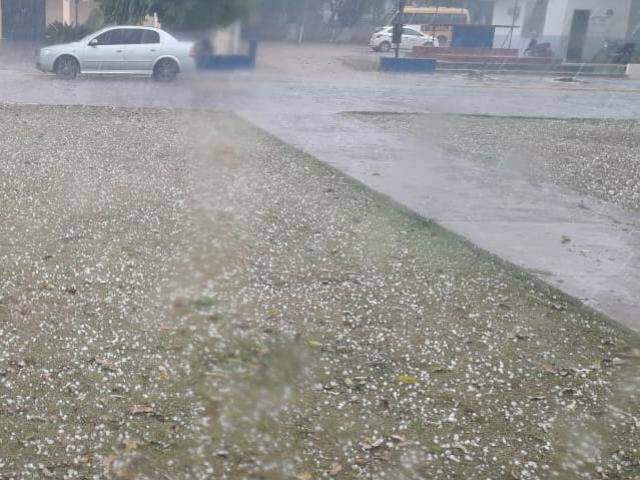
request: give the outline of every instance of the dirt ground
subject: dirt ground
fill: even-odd
[[[640,407],[637,402],[640,343],[638,337],[436,226],[407,212],[337,172],[227,114],[180,111],[69,107],[2,106],[0,142],[0,405],[0,478],[300,479],[330,478],[633,479],[640,475]]]

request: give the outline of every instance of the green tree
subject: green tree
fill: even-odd
[[[305,16],[305,9],[310,10],[313,6],[311,0],[281,0],[260,0],[259,4],[258,13],[261,20],[274,18],[281,19],[286,23],[296,23]],[[316,0],[315,5],[316,7],[320,2]]]
[[[385,4],[384,0],[328,0],[328,6],[331,13],[329,23],[335,27],[343,28],[352,26],[358,23],[364,15],[369,14],[375,22],[379,21],[385,15]]]
[[[246,18],[257,3],[257,0],[153,0],[152,5],[153,11],[157,12],[163,25],[173,28],[182,29],[204,29],[216,26],[225,26],[237,20]]]
[[[188,29],[203,29],[227,25],[236,20],[247,16],[258,0],[97,0],[107,24],[138,24],[149,14],[156,12],[159,16],[161,23],[169,28]]]
[[[103,14],[105,23],[108,24],[135,24],[140,23],[151,10],[152,4],[152,0],[97,0],[99,6]]]
[[[387,2],[384,0],[370,0],[370,11],[373,21],[376,25],[380,25],[385,17],[389,13],[389,9],[387,7]]]

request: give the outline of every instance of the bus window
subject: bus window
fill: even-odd
[[[469,20],[467,16],[463,14],[452,14],[451,17],[451,23],[454,24],[458,25],[458,24],[462,25],[470,23],[469,22]]]
[[[419,14],[415,14],[414,24],[421,25],[429,25],[433,23],[435,19],[435,15],[430,13],[417,13]]]
[[[468,24],[468,16],[464,14],[436,13],[435,12],[431,13],[413,13],[406,12],[401,17],[399,13],[395,13],[389,23],[392,24],[397,22],[407,25],[435,25]]]
[[[448,25],[452,24],[456,25],[461,24],[467,24],[467,17],[463,14],[437,14],[437,18],[434,22],[435,24],[444,25]]]
[[[410,13],[405,13],[403,17],[403,24],[408,24],[410,25],[415,24],[415,20],[416,14]]]

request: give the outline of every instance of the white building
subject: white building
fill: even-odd
[[[493,24],[514,25],[521,27],[513,30],[512,38],[508,29],[499,29],[496,33],[494,47],[507,47],[510,43],[512,48],[525,49],[533,37],[537,37],[538,42],[550,42],[555,54],[570,61],[590,60],[597,51],[601,49],[605,40],[625,40],[631,35],[640,23],[640,0],[494,0]]]

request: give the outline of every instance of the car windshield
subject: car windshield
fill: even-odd
[[[104,31],[108,30],[106,29],[101,29],[101,30],[89,33],[83,36],[76,41],[80,42],[87,42],[98,35]]]
[[[640,480],[640,0],[0,0],[0,480]]]

